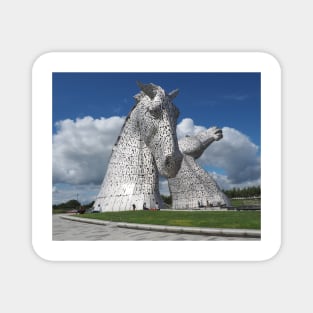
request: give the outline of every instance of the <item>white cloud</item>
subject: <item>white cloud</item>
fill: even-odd
[[[239,101],[241,101],[246,100],[249,96],[246,94],[241,94],[243,95],[237,94],[234,94],[230,95],[226,95],[222,97],[225,99]]]
[[[93,185],[81,185],[61,184],[57,184],[53,186],[53,204],[58,204],[63,202],[64,203],[70,200],[76,199],[80,202],[84,204],[90,203],[90,202],[94,201],[99,191],[99,186]]]
[[[219,141],[212,143],[205,151],[199,160],[200,163],[219,168],[224,170],[230,183],[233,184],[247,184],[251,181],[254,181],[260,178],[260,159],[258,155],[258,146],[251,142],[248,137],[237,130],[229,127],[223,127],[223,138]]]
[[[196,134],[201,131],[206,130],[206,128],[202,126],[193,125],[195,124],[191,118],[184,118],[177,126],[177,138],[180,139],[186,136],[187,135],[192,136]]]
[[[168,180],[163,177],[160,177],[159,184],[159,190],[161,195],[164,195],[169,196],[170,194],[170,193],[168,185]]]
[[[85,117],[74,121],[69,119],[57,122],[57,133],[53,135],[53,193],[54,203],[64,202],[75,198],[76,193],[80,193],[80,201],[85,203],[94,200],[104,176],[111,153],[112,147],[118,136],[125,119],[124,117],[112,116],[114,117],[95,119],[91,117]],[[208,147],[198,161],[202,167],[209,166],[220,168],[224,171],[225,175],[212,173],[216,180],[223,189],[228,189],[234,187],[241,187],[260,184],[260,160],[258,156],[258,147],[246,136],[234,128],[224,127],[223,132],[224,138]],[[207,127],[195,125],[192,119],[186,117],[177,126],[177,137],[181,138],[187,135],[194,135],[200,131],[207,129]],[[160,194],[169,194],[167,181],[160,180]]]
[[[56,123],[57,132],[53,137],[53,183],[86,184],[92,183],[99,184],[102,182],[108,161],[111,154],[112,147],[115,142],[124,122],[124,118],[116,116],[108,118],[94,119],[88,116],[81,119],[72,120],[68,119]]]
[[[242,183],[238,184],[230,182],[232,181],[225,175],[217,174],[216,172],[212,172],[210,173],[214,179],[222,189],[227,190],[235,188],[242,188],[256,186],[260,185],[260,178],[255,180],[246,181]]]

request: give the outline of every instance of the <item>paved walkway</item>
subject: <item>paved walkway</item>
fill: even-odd
[[[149,241],[179,241],[187,240],[191,241],[208,240],[259,240],[259,238],[251,238],[230,236],[232,237],[205,235],[176,233],[147,230],[133,229],[117,227],[117,223],[111,223],[109,222],[105,225],[98,225],[69,220],[61,218],[61,215],[53,215],[53,240],[60,241],[68,240],[85,241],[107,240],[132,241],[142,240]]]

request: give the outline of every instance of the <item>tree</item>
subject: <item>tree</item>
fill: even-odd
[[[244,197],[242,198],[253,197],[260,197],[261,195],[261,190],[260,186],[254,186],[250,187],[246,187],[241,189],[239,188],[235,188],[228,190],[223,190],[223,191],[229,198]]]
[[[65,212],[73,209],[77,209],[80,208],[81,205],[79,201],[72,199],[74,200],[70,200],[65,203],[58,204],[58,205],[55,204],[52,206],[53,212],[59,211],[57,212]]]
[[[172,205],[172,196],[171,195],[167,196],[165,195],[161,195],[161,197],[164,203],[169,204],[167,205]]]

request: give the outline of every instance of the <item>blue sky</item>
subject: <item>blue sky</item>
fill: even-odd
[[[101,144],[110,146],[117,136],[124,118],[134,104],[133,96],[140,91],[135,82],[139,80],[144,83],[153,83],[160,86],[168,92],[178,87],[179,93],[174,102],[180,111],[178,123],[181,134],[187,129],[195,129],[199,126],[206,128],[213,126],[222,128],[225,135],[219,144],[214,144],[210,150],[211,156],[207,153],[199,161],[206,170],[216,172],[218,182],[228,187],[248,185],[254,183],[256,177],[255,170],[250,179],[248,174],[239,181],[238,178],[245,169],[238,169],[236,174],[232,162],[237,164],[246,163],[255,168],[260,154],[260,138],[261,80],[260,73],[53,73],[53,139],[55,152],[54,157],[54,185],[55,197],[54,202],[66,201],[66,197],[75,198],[69,193],[76,194],[76,190],[80,190],[80,194],[86,193],[85,203],[96,195],[100,183],[99,176],[103,177],[104,173],[100,173],[98,178],[83,179],[82,175],[89,176],[88,172],[78,174],[80,168],[89,162],[91,167],[96,162],[102,164],[101,155],[91,154],[95,151],[77,138],[90,134],[84,141],[98,136],[94,131],[94,125],[102,122],[102,128],[109,127],[111,138]],[[230,156],[221,163],[220,148],[229,151],[233,140],[238,141],[243,155],[238,155],[232,160]],[[106,155],[103,162],[107,164],[108,160]],[[90,152],[90,156],[86,155],[86,149]],[[250,159],[243,154],[250,155]]]
[[[152,82],[163,87],[168,92],[177,88],[181,91],[174,102],[180,108],[180,115],[178,123],[185,117],[191,118],[198,124],[206,126],[215,125],[219,127],[228,126],[233,127],[250,137],[255,144],[260,145],[260,73],[53,73],[53,122],[67,118],[74,119],[78,117],[91,116],[95,118],[117,115],[122,116],[127,115],[134,102],[133,97],[138,91],[136,80],[146,83]]]

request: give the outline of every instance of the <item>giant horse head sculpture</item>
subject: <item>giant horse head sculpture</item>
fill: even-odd
[[[157,207],[162,208],[162,200],[159,193],[159,174],[168,178],[175,177],[181,166],[183,156],[179,149],[176,134],[176,123],[179,112],[172,102],[178,91],[176,90],[167,94],[162,88],[153,84],[144,84],[137,82],[141,92],[135,96],[136,103],[126,118],[120,134],[112,150],[112,154],[110,160],[102,186],[94,204],[94,208],[99,211],[112,211],[129,210],[132,208],[142,209],[145,202],[150,208]]]
[[[134,97],[136,100],[136,111],[138,126],[142,139],[149,149],[153,156],[158,170],[161,175],[169,178],[175,176],[180,168],[183,156],[179,150],[176,133],[176,124],[179,114],[179,110],[172,102],[178,93],[177,89],[167,94],[162,88],[154,84],[142,84],[141,82],[137,82],[141,92]]]

